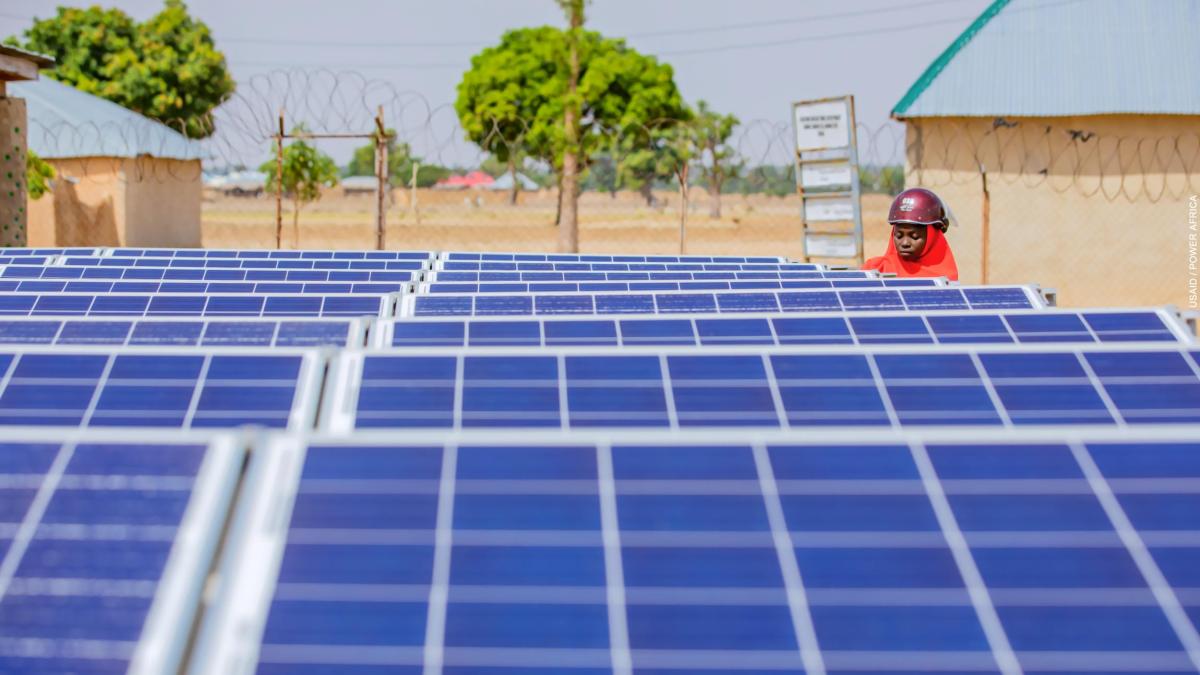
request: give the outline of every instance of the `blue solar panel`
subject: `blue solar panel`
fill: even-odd
[[[63,255],[77,255],[82,256],[97,255],[100,249],[88,248],[19,248],[9,247],[7,248],[0,248],[0,258],[19,257],[19,258],[38,257],[45,257]],[[25,264],[24,259],[20,263]]]
[[[598,271],[432,271],[425,274],[425,280],[432,282],[524,282],[587,281],[591,282],[616,281],[699,281],[801,280],[816,281],[831,279],[874,279],[879,277],[874,271],[685,271],[678,272]]]
[[[729,434],[652,439],[469,436],[449,446],[441,440],[315,440],[286,458],[260,454],[251,473],[275,486],[277,498],[244,505],[223,577],[231,579],[208,618],[199,667],[220,673],[222,665],[257,660],[258,673],[489,672],[555,673],[976,672],[1109,672],[1119,663],[1142,672],[1194,671],[1196,597],[1200,446],[1193,435],[1178,431],[1175,436],[1096,435],[1065,443],[1061,435],[995,435],[985,442],[936,437],[771,436],[755,441]],[[285,532],[279,531],[280,503],[291,517]]]
[[[111,256],[117,257],[190,258],[288,259],[321,260],[410,260],[425,261],[433,259],[434,253],[426,251],[351,251],[329,250],[324,251],[302,250],[266,250],[176,249],[129,248],[112,249]]]
[[[286,352],[231,354],[211,354],[199,351],[161,352],[73,352],[62,349],[50,351],[9,351],[0,353],[0,425],[92,427],[160,427],[179,428],[232,427],[249,424],[280,428],[303,428],[314,416],[321,371],[314,353]]]
[[[215,346],[346,347],[361,346],[363,339],[360,323],[350,320],[183,320],[155,319],[125,320],[87,319],[66,320],[21,318],[17,319],[0,319],[0,344],[140,346]]]
[[[440,271],[535,272],[740,272],[813,272],[825,271],[822,265],[799,263],[675,263],[649,262],[494,262],[442,260],[435,263],[435,269]]]
[[[406,282],[348,282],[222,281],[160,281],[54,280],[39,279],[19,281],[0,280],[0,292],[29,293],[96,293],[109,294],[128,293],[161,294],[317,294],[323,295],[342,294],[373,294],[380,295],[406,291],[410,285]]]
[[[394,299],[389,296],[363,295],[210,295],[164,294],[155,295],[119,294],[96,295],[88,294],[0,294],[0,316],[207,316],[290,317],[377,316],[390,314]]]
[[[411,295],[402,299],[400,315],[405,316],[479,316],[488,315],[665,313],[811,312],[830,311],[955,310],[1034,309],[1043,306],[1032,288],[995,286],[982,287],[961,286],[938,288],[786,291],[662,292],[585,294],[515,294],[459,295],[453,294]]]
[[[780,289],[808,290],[854,288],[890,288],[935,287],[944,285],[944,279],[908,279],[761,280],[643,281],[597,281],[485,282],[477,283],[437,282],[420,284],[419,292],[437,294],[512,293],[538,293],[670,291]]]
[[[59,436],[8,431],[0,445],[0,469],[4,482],[0,511],[6,533],[3,547],[5,576],[0,584],[0,671],[7,673],[171,673],[180,670],[191,624],[219,538],[241,462],[241,450],[228,441],[144,440],[99,436],[64,444]]]
[[[180,257],[167,258],[147,257],[64,257],[61,264],[68,266],[117,267],[223,268],[300,270],[366,270],[419,271],[427,268],[429,262],[418,260],[378,260],[239,258],[206,257],[202,258]]]
[[[568,262],[667,263],[779,263],[786,262],[785,258],[769,256],[748,257],[734,256],[686,256],[652,255],[647,256],[629,255],[563,254],[490,253],[465,252],[447,252],[438,257],[446,261],[479,261],[483,262],[496,261],[527,262]],[[812,269],[819,269],[820,265],[812,265]]]
[[[10,265],[0,268],[0,279],[9,280],[31,279],[54,280],[152,280],[175,281],[244,281],[313,282],[408,282],[417,280],[420,272],[404,271],[351,270],[291,270],[269,269],[133,267],[40,266]]]
[[[1161,348],[1118,352],[1048,348],[1044,350],[1012,349],[1003,351],[954,349],[908,353],[901,350],[821,352],[769,348],[746,353],[675,351],[663,349],[635,353],[542,351],[522,355],[448,351],[410,355],[362,354],[343,357],[341,367],[350,369],[349,386],[334,393],[326,419],[327,429],[422,427],[665,427],[728,426],[803,427],[836,425],[875,426],[1200,423],[1200,353]],[[503,331],[471,329],[465,339],[491,345],[535,342],[537,326],[514,322]],[[427,335],[425,339],[462,339]]]
[[[1187,339],[1167,325],[1169,321],[1156,311],[1084,312],[1044,310],[1038,313],[985,311],[951,314],[914,312],[864,316],[820,315],[760,317],[690,316],[679,318],[609,319],[545,318],[522,320],[499,318],[436,320],[402,320],[387,322],[378,333],[377,346],[401,347],[514,345],[530,346],[606,345],[611,346],[760,344],[764,345],[1009,343],[1022,342],[1125,342],[1129,341],[1178,342]],[[1028,319],[1046,316],[1096,327],[1080,332],[1059,330],[1052,335],[1032,329]],[[512,343],[489,336],[520,330],[521,340]]]

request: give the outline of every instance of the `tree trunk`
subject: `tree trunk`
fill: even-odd
[[[647,207],[655,207],[655,198],[653,192],[653,179],[647,179],[641,186],[639,189],[640,194],[642,195],[646,203]]]
[[[300,209],[300,203],[298,199],[293,199],[293,229],[294,235],[293,248],[299,248],[299,239],[298,221]]]
[[[563,196],[563,184],[561,171],[556,176],[557,193],[555,219],[554,222],[555,226],[560,226],[562,222]]]
[[[509,174],[512,180],[512,185],[510,189],[509,200],[509,205],[515,206],[518,202],[519,184],[517,178],[517,166],[514,158],[510,156],[508,163]]]
[[[721,184],[720,177],[714,172],[710,177],[708,189],[710,198],[709,215],[711,219],[721,219]]]
[[[583,0],[576,0],[570,4],[568,43],[569,74],[566,106],[564,114],[564,129],[566,144],[563,159],[561,197],[563,201],[559,229],[559,248],[562,253],[578,253],[578,203],[579,127],[579,103],[577,99],[577,89],[580,72],[579,36],[583,21]]]

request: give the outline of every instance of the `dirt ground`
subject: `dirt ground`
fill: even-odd
[[[395,191],[387,216],[386,244],[388,249],[553,252],[557,247],[557,228],[553,225],[556,202],[553,192],[523,193],[516,207],[506,204],[506,194],[487,192],[446,192],[418,190],[416,209],[411,208],[411,193]],[[711,218],[708,194],[697,190],[689,201],[684,253],[700,255],[783,255],[795,258],[803,257],[798,197],[723,195],[721,219]],[[601,194],[588,192],[580,198],[580,250],[585,253],[680,254],[680,220],[679,195],[671,193],[656,194],[657,204],[652,208],[636,193]],[[343,195],[335,192],[302,209],[295,229],[289,202],[284,203],[283,247],[288,248],[321,249],[373,249],[375,245],[373,195]],[[203,246],[210,248],[273,248],[275,244],[275,203],[271,197],[230,197],[206,195],[202,212]],[[862,197],[866,255],[878,255],[886,244],[888,196],[871,194]]]

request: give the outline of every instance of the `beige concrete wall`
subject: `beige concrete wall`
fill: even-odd
[[[1188,308],[1188,200],[1200,184],[1200,116],[1155,116],[1113,115],[1070,118],[1008,118],[998,125],[992,119],[956,118],[926,118],[907,122],[906,185],[932,188],[949,203],[960,225],[948,233],[965,284],[983,282],[983,165],[990,197],[987,283],[1037,283],[1058,289],[1062,306],[1173,304]]]
[[[25,246],[27,239],[27,192],[25,184],[26,174],[26,144],[27,126],[25,100],[16,98],[6,98],[0,94],[0,246]]]
[[[126,218],[122,245],[131,246],[195,247],[201,245],[201,208],[202,194],[201,165],[199,160],[181,160],[144,157],[126,160]]]
[[[200,162],[146,158],[139,159],[93,157],[49,160],[57,172],[52,191],[30,205],[30,246],[200,246],[200,209],[201,195]]]

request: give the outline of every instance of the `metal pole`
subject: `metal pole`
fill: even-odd
[[[276,138],[276,160],[277,160],[275,181],[276,193],[276,249],[282,249],[282,216],[283,182],[282,178],[283,168],[283,158],[284,120],[284,110],[280,108],[278,122],[278,134]]]
[[[989,279],[989,265],[990,219],[990,194],[987,182],[986,168],[981,163],[979,167],[982,183],[981,246],[981,284],[987,284]]]
[[[410,186],[411,192],[411,207],[415,216],[416,224],[420,226],[420,214],[417,201],[418,197],[417,188],[417,182],[419,167],[419,161],[414,161],[412,165],[412,174]]]
[[[377,185],[376,216],[377,238],[376,246],[377,250],[384,250],[386,245],[386,202],[388,175],[388,136],[383,124],[383,108],[380,104],[375,121],[376,125],[375,145]]]

